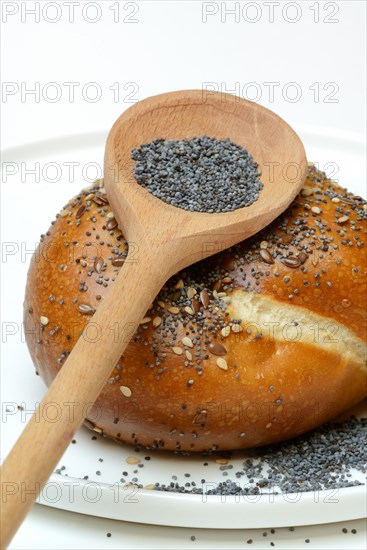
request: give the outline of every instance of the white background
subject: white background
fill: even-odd
[[[365,107],[365,27],[366,5],[365,1],[311,2],[216,2],[186,1],[80,2],[2,2],[2,129],[2,147],[6,148],[29,142],[98,130],[108,130],[119,114],[135,100],[154,94],[176,89],[209,87],[224,91],[232,91],[270,107],[297,129],[298,124],[330,128],[334,133],[365,133]],[[86,517],[37,506],[13,541],[12,549],[35,548],[59,549],[64,548],[173,547],[182,548],[223,547],[244,548],[249,537],[254,539],[253,548],[268,548],[270,539],[262,537],[262,532],[210,532],[168,528],[143,527]],[[307,536],[311,538],[313,548],[365,547],[363,522],[354,522],[359,534],[343,539],[340,525],[300,529],[290,538],[286,530],[278,530],[273,539],[277,548],[312,547],[303,542]],[[227,12],[237,8],[237,16]],[[96,91],[101,97],[94,102]],[[112,532],[112,537],[107,539],[106,532]],[[74,99],[69,90],[74,86]],[[62,95],[54,102],[55,93]],[[189,540],[194,533],[197,541]],[[70,20],[74,9],[74,23]]]
[[[2,30],[2,80],[16,85],[20,91],[2,98],[3,146],[92,130],[109,128],[120,113],[128,106],[126,96],[137,88],[136,99],[175,89],[202,88],[204,82],[212,82],[224,91],[239,90],[251,99],[260,96],[261,103],[272,108],[294,126],[305,123],[362,133],[365,127],[365,26],[366,4],[363,0],[338,2],[237,2],[241,10],[239,23],[227,12],[236,2],[208,2],[206,9],[201,1],[158,1],[120,2],[119,22],[114,24],[114,1],[99,1],[100,13],[92,6],[82,12],[85,5],[94,3],[82,1],[74,2],[74,24],[68,21],[71,9],[65,6],[66,2],[2,2],[3,21],[12,5],[19,9],[18,13],[8,16]],[[87,101],[88,92],[92,100],[95,89],[84,86],[95,81],[102,92],[102,98],[94,104]],[[35,88],[37,82],[41,91],[38,104],[31,94],[21,97],[22,90]],[[57,103],[49,103],[57,89],[46,86],[52,82],[56,82],[63,95]],[[66,82],[81,83],[75,90],[75,102],[70,102]],[[40,6],[40,22],[35,24],[35,16],[24,11],[36,4]],[[269,82],[279,83],[274,89],[274,103],[269,96]],[[118,81],[121,97],[116,98],[110,89]],[[219,13],[207,16],[207,23],[202,22],[206,12],[216,7]],[[291,103],[300,87],[302,96],[298,101]],[[100,17],[94,24],[83,19],[83,14],[90,19]],[[271,9],[267,4],[273,4],[274,22],[270,22]],[[44,18],[53,19],[61,17],[59,22],[49,23]],[[134,87],[122,89],[127,83],[134,83]],[[284,18],[300,20],[294,23],[287,22]],[[60,13],[50,5],[58,4]],[[320,90],[319,98],[315,97],[317,86]],[[298,89],[288,86],[295,81]],[[318,6],[319,22],[315,22]]]

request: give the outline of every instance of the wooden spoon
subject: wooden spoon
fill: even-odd
[[[31,419],[1,468],[3,497],[2,508],[2,548],[6,547],[34,501],[37,494],[46,482],[86,415],[87,406],[96,400],[114,367],[152,302],[167,279],[181,269],[249,237],[267,225],[287,207],[299,191],[306,176],[307,165],[303,145],[294,131],[278,116],[257,104],[226,94],[204,95],[202,91],[181,91],[148,98],[127,110],[115,123],[108,137],[105,155],[105,186],[114,214],[129,243],[134,243],[134,256],[129,254],[122,270],[92,319],[93,323],[99,325],[101,337],[98,341],[87,340],[82,335],[48,391],[37,412]],[[228,138],[249,150],[261,169],[264,187],[257,202],[250,206],[227,213],[214,214],[189,212],[164,203],[137,184],[133,176],[134,162],[131,158],[131,149],[155,138],[179,139],[205,135],[222,139]],[[59,413],[59,420],[53,423],[47,422],[47,415],[42,412],[52,403],[56,403]]]

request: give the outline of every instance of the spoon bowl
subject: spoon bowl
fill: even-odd
[[[250,236],[268,224],[286,208],[299,191],[306,175],[306,157],[301,141],[292,129],[272,112],[256,104],[226,94],[215,94],[204,97],[201,91],[186,91],[166,94],[150,98],[130,108],[117,120],[108,137],[105,158],[105,185],[113,212],[129,243],[129,253],[106,298],[102,301],[56,377],[38,408],[3,464],[1,471],[2,487],[4,491],[1,519],[1,549],[6,547],[55,467],[85,416],[89,406],[95,401],[155,297],[168,278],[182,268]],[[247,149],[260,167],[264,186],[257,201],[250,206],[227,213],[214,214],[191,212],[166,204],[138,185],[133,176],[134,162],[131,157],[131,149],[156,138],[177,139],[204,136],[222,139],[228,138]],[[58,421],[48,422],[47,409],[56,405],[58,409]],[[91,323],[99,329],[98,338],[92,339],[87,334]],[[134,394],[134,389],[121,386],[122,393],[126,399]],[[79,223],[74,217],[69,223]]]
[[[154,247],[168,248],[166,252],[172,253],[170,275],[191,264],[249,237],[260,230],[286,209],[300,190],[306,177],[307,163],[303,145],[299,137],[289,125],[273,112],[257,104],[229,94],[215,93],[207,95],[198,89],[161,94],[141,101],[123,113],[115,123],[108,137],[105,155],[105,186],[116,217],[128,241],[136,243],[147,241]],[[229,139],[249,151],[259,168],[263,185],[258,200],[250,206],[224,213],[207,213],[186,211],[163,202],[137,183],[133,175],[135,162],[131,157],[131,150],[158,138],[170,140],[199,137],[204,135],[220,139]]]

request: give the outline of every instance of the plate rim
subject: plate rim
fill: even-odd
[[[339,489],[319,490],[317,500],[312,499],[315,491],[288,493],[254,495],[245,495],[257,499],[251,502],[240,502],[241,498],[231,495],[208,495],[159,491],[140,489],[135,493],[141,499],[136,502],[132,500],[123,501],[121,507],[120,496],[117,503],[115,494],[113,503],[111,487],[107,483],[81,479],[54,473],[47,482],[60,486],[60,480],[67,484],[73,484],[78,488],[74,494],[76,505],[64,497],[56,503],[46,501],[41,495],[37,500],[38,504],[94,516],[145,524],[185,528],[222,529],[266,528],[278,528],[291,526],[316,525],[362,519],[367,516],[366,484]],[[105,508],[98,506],[97,514],[93,507],[94,502],[86,503],[83,494],[88,485],[98,486],[101,490],[101,494],[105,499]],[[177,514],[169,516],[173,519],[164,522],[167,513],[172,513],[172,507],[176,502],[180,498],[180,506],[189,510],[190,514],[183,514],[177,521]],[[324,511],[310,522],[307,518],[314,507]],[[135,511],[131,514],[129,507],[123,505],[135,503],[143,509],[141,515]],[[129,489],[121,486],[118,490],[119,495],[129,496]],[[296,506],[289,506],[302,502],[302,514],[299,514]],[[340,496],[339,500],[325,500],[328,496],[332,497],[336,494]],[[200,507],[207,504],[210,509],[209,514]],[[116,504],[120,506],[111,513],[111,506]],[[239,518],[238,511],[239,504],[243,515]],[[214,526],[211,514],[215,515],[215,524]],[[101,509],[106,511],[101,516]],[[300,494],[300,499],[295,498]]]

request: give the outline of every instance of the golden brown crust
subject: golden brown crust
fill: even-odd
[[[138,329],[88,417],[87,424],[108,436],[142,445],[182,451],[221,450],[256,446],[291,437],[308,430],[337,415],[366,396],[365,344],[366,338],[366,203],[325,179],[312,167],[303,192],[282,216],[253,238],[189,268],[168,282],[147,314],[147,319]],[[45,236],[30,265],[24,308],[24,315],[27,343],[39,374],[49,386],[121,268],[127,253],[127,244],[117,226],[103,190],[99,184],[75,197],[61,212]],[[304,330],[300,339],[288,335],[294,324],[297,330]],[[98,328],[91,326],[86,337],[98,338]],[[273,331],[269,316],[278,320],[280,333]]]

